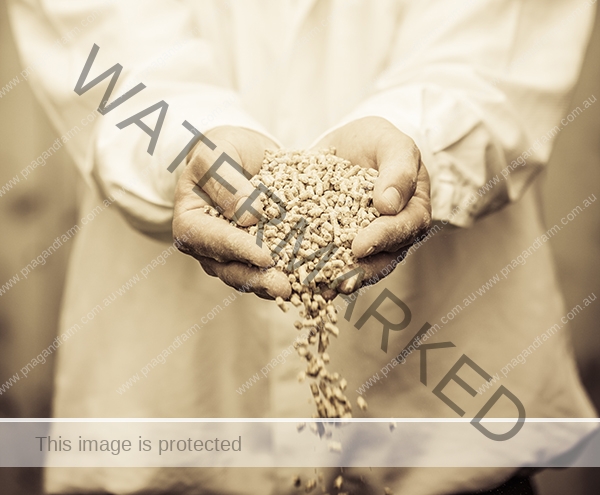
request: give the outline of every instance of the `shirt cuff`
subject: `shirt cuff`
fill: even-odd
[[[202,133],[223,125],[246,128],[263,134],[277,142],[262,126],[242,109],[234,93],[228,90],[218,90],[217,95],[213,90],[209,96],[195,95],[184,102],[180,101],[169,106],[153,157],[146,153],[150,137],[135,125],[119,130],[109,118],[101,122],[96,136],[92,175],[105,196],[114,202],[131,225],[146,234],[157,234],[170,231],[173,214],[175,186],[185,166],[185,157],[172,174],[167,169],[194,136],[181,124],[186,120]]]
[[[431,181],[432,220],[442,221],[460,227],[470,227],[479,215],[497,209],[509,200],[505,183],[498,181],[482,194],[481,188],[502,170],[505,160],[501,147],[494,142],[478,111],[466,101],[432,86],[416,85],[383,91],[367,99],[333,128],[324,133],[316,142],[329,133],[356,119],[371,116],[385,118],[401,131],[413,139],[420,151],[423,162],[427,168]]]

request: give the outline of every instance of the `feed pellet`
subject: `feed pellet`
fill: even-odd
[[[339,333],[336,310],[333,304],[322,296],[324,288],[335,288],[340,276],[357,261],[351,251],[352,242],[359,230],[369,225],[380,214],[372,204],[372,193],[378,173],[375,169],[363,168],[337,156],[334,148],[316,151],[295,151],[285,150],[267,151],[260,172],[249,180],[259,191],[265,214],[257,225],[241,228],[257,238],[258,243],[264,243],[272,251],[276,268],[287,274],[292,288],[290,303],[299,308],[300,319],[294,323],[296,329],[308,331],[308,338],[297,341],[297,352],[307,363],[306,370],[299,374],[299,382],[310,379],[310,389],[316,405],[317,416],[323,418],[347,418],[352,416],[352,407],[344,392],[348,383],[337,372],[331,373],[326,369],[331,357],[327,352],[331,336],[337,337]],[[288,303],[281,298],[277,298],[276,303],[284,311],[289,311]],[[368,404],[359,396],[357,403],[360,409],[366,410]],[[206,212],[215,216],[221,216],[214,207],[206,206]]]

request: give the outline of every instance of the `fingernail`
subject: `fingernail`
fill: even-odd
[[[382,196],[384,200],[395,213],[399,213],[401,206],[401,198],[400,194],[397,189],[393,187],[388,187],[384,192]]]
[[[347,291],[352,292],[355,290],[358,279],[358,276],[353,276],[353,277],[349,279],[346,283],[346,287],[345,287]]]
[[[253,201],[251,205],[244,205],[249,198],[247,197],[241,197],[236,204],[233,218],[237,224],[243,227],[249,226],[255,223],[259,220],[262,213],[262,204],[258,198]],[[258,214],[257,218],[252,211],[253,210]]]
[[[376,247],[372,246],[365,252],[365,256],[369,256],[370,255],[374,252],[375,248]]]
[[[273,267],[276,263],[272,254],[270,250],[264,244],[261,248],[261,260],[256,265],[262,270],[267,270]]]

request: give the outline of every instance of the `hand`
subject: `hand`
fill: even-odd
[[[381,215],[365,228],[359,231],[352,244],[353,254],[360,260],[357,265],[348,269],[361,268],[364,272],[361,276],[357,275],[343,281],[336,290],[348,294],[359,288],[362,282],[368,284],[370,280],[378,280],[384,277],[382,269],[391,272],[399,261],[397,252],[402,248],[413,243],[417,238],[427,232],[431,223],[430,186],[428,173],[420,158],[420,152],[412,139],[399,130],[387,120],[377,117],[367,117],[352,122],[328,134],[317,144],[316,148],[335,147],[339,156],[355,164],[376,169],[380,172],[373,190],[373,204]]]
[[[238,225],[247,226],[257,223],[259,219],[249,212],[240,208],[255,189],[242,172],[226,161],[218,169],[209,171],[219,156],[225,153],[245,170],[248,176],[254,176],[261,168],[265,149],[278,147],[275,143],[261,134],[247,129],[226,126],[216,128],[206,133],[206,137],[216,145],[213,151],[202,140],[189,152],[187,165],[176,186],[173,225],[173,236],[180,250],[198,260],[207,274],[218,277],[229,286],[246,291],[251,291],[264,298],[273,298],[280,296],[287,300],[291,294],[291,287],[285,274],[274,269],[271,253],[266,246],[259,247],[253,236],[233,226],[226,220],[211,216],[203,211],[206,205],[213,205],[227,218],[236,220]],[[257,196],[251,206],[260,214],[263,208]]]

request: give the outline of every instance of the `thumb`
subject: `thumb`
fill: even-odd
[[[244,226],[250,225],[256,222],[259,218],[253,218],[252,212],[262,213],[262,206],[254,187],[248,180],[249,175],[243,167],[240,155],[235,147],[227,142],[221,142],[218,152],[206,150],[199,156],[192,158],[197,178],[196,184],[198,189],[206,193],[223,214],[227,218],[236,220],[239,225]],[[254,201],[247,201],[250,197]]]
[[[420,158],[420,153],[415,143],[405,135],[403,140],[396,135],[387,140],[383,140],[379,143],[377,153],[377,167],[379,171],[379,175],[375,183],[373,194],[373,204],[382,215],[394,215],[399,213],[406,205],[413,195],[416,189]]]

